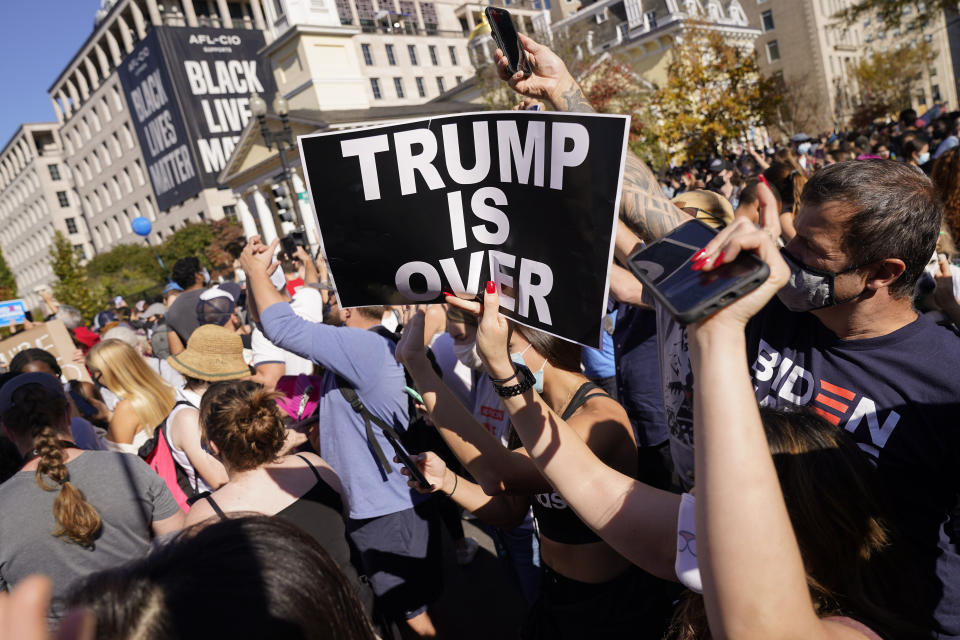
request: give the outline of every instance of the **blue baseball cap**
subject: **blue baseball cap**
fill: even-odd
[[[29,384],[40,384],[44,389],[52,394],[58,394],[63,395],[64,391],[62,383],[56,378],[49,373],[41,372],[33,372],[31,373],[22,373],[7,381],[0,389],[0,414],[6,413],[13,405],[12,395],[20,388]]]
[[[182,287],[176,283],[171,281],[165,286],[162,292],[163,294],[167,294],[171,291],[183,291]]]

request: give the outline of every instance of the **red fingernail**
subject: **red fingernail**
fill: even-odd
[[[708,258],[702,258],[698,260],[691,265],[692,270],[697,271],[701,270],[707,262]]]
[[[442,293],[443,296],[448,297],[453,297],[454,295],[452,292],[444,291]]]
[[[491,294],[497,293],[496,292],[496,285],[494,281],[487,281],[486,286],[486,293]]]
[[[724,251],[721,251],[713,262],[714,267],[715,266],[721,264],[724,257],[725,253]]]
[[[691,256],[690,261],[692,262],[696,262],[700,260],[703,256],[705,252],[705,249],[701,249]]]
[[[769,184],[767,180],[763,174],[761,173],[758,178],[760,182],[764,184],[765,186],[769,187]]]

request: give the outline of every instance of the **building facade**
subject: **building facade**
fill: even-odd
[[[233,213],[236,202],[230,190],[208,188],[166,211],[159,210],[116,70],[153,26],[211,27],[262,30],[266,28],[261,0],[228,1],[224,0],[103,0],[93,31],[50,88],[49,92],[58,121],[66,161],[75,180],[78,198],[89,227],[94,249],[100,252],[118,244],[140,241],[130,227],[131,219],[142,216],[148,218],[153,224],[151,239],[159,241],[185,223],[219,218]]]
[[[936,57],[914,87],[912,105],[921,113],[936,101],[945,101],[951,109],[957,106],[957,85],[951,53],[951,35],[957,28],[948,29],[947,20],[942,11],[934,11],[928,24],[921,26],[914,22],[918,7],[905,7],[902,26],[890,30],[876,18],[866,18],[852,25],[841,24],[834,16],[856,2],[852,0],[744,0],[744,7],[752,24],[759,26],[762,32],[756,43],[759,63],[763,74],[782,77],[789,109],[780,128],[788,135],[802,131],[810,134],[846,128],[860,100],[860,93],[854,70],[864,56],[873,51],[886,51],[915,43],[922,38],[932,45]]]
[[[38,306],[41,300],[35,289],[54,281],[48,253],[55,231],[61,231],[82,257],[89,258],[93,251],[78,197],[74,188],[70,169],[65,160],[56,123],[33,123],[20,126],[0,153],[0,246],[9,266],[16,277],[19,296],[25,300],[29,309]]]

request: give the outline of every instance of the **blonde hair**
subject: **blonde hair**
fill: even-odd
[[[100,342],[90,350],[87,356],[88,365],[102,373],[101,383],[122,399],[129,401],[142,426],[142,430],[150,431],[166,418],[175,404],[175,390],[149,367],[140,354],[127,343],[116,339],[109,339]]]

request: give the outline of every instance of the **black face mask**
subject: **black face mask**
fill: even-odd
[[[802,312],[815,310],[848,302],[860,296],[862,292],[845,300],[837,300],[835,296],[835,280],[837,276],[855,271],[864,265],[859,265],[837,272],[832,272],[813,268],[803,264],[785,249],[781,249],[781,254],[789,267],[791,272],[789,280],[777,293],[779,300],[790,310],[796,312]]]

